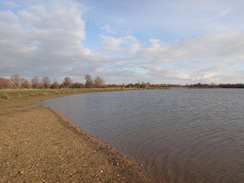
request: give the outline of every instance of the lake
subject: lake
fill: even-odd
[[[45,101],[48,106],[57,110],[76,125],[84,130],[89,134],[109,145],[134,160],[139,164],[143,164],[145,169],[155,178],[165,183],[244,183],[244,90],[240,89],[194,89],[178,88],[180,89],[160,90],[148,90],[82,94],[52,99]]]

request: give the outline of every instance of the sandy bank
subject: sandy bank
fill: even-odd
[[[58,113],[47,108],[42,107],[37,101],[37,99],[29,100],[25,100],[14,102],[4,102],[0,106],[0,182],[92,182],[134,182],[138,183],[145,182],[151,182],[145,174],[131,161],[125,158],[98,141],[89,136],[81,130],[72,125]]]

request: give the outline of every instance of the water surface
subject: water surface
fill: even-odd
[[[63,114],[68,119],[91,135],[108,144],[143,165],[151,175],[163,182],[182,183],[240,183],[244,182],[244,90],[238,89],[172,89],[170,90],[133,91],[104,93],[95,93],[78,95],[52,99],[47,101],[48,106],[57,110]]]

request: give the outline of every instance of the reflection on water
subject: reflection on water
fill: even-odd
[[[96,93],[79,95],[53,99],[46,101],[49,106],[59,111],[76,125],[83,129],[88,133],[115,148],[143,165],[151,175],[163,182],[196,183],[239,183],[244,182],[244,90],[238,89],[173,89],[169,90],[137,91],[132,91],[108,93]]]

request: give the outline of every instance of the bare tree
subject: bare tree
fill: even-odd
[[[37,77],[35,77],[31,79],[31,83],[33,88],[35,89],[39,87],[40,85],[40,79]]]
[[[63,85],[67,88],[73,87],[72,86],[73,82],[71,78],[69,77],[65,77],[63,83]]]
[[[10,78],[13,83],[15,84],[17,88],[19,88],[21,83],[21,78],[19,74],[13,74]]]
[[[94,85],[92,78],[89,74],[86,74],[85,77],[86,83],[85,81],[85,86],[86,88],[90,88],[93,87],[93,83]]]
[[[29,80],[25,79],[26,78],[21,78],[21,87],[29,89],[27,88],[31,88],[31,84],[30,84]]]
[[[42,82],[44,86],[45,89],[46,87],[46,89],[51,87],[51,80],[47,77],[43,77],[42,80]]]
[[[100,88],[104,86],[105,84],[105,82],[101,77],[97,76],[94,81],[94,83],[95,87]]]
[[[147,82],[142,81],[140,87],[143,88],[147,88],[149,86],[145,83]]]

